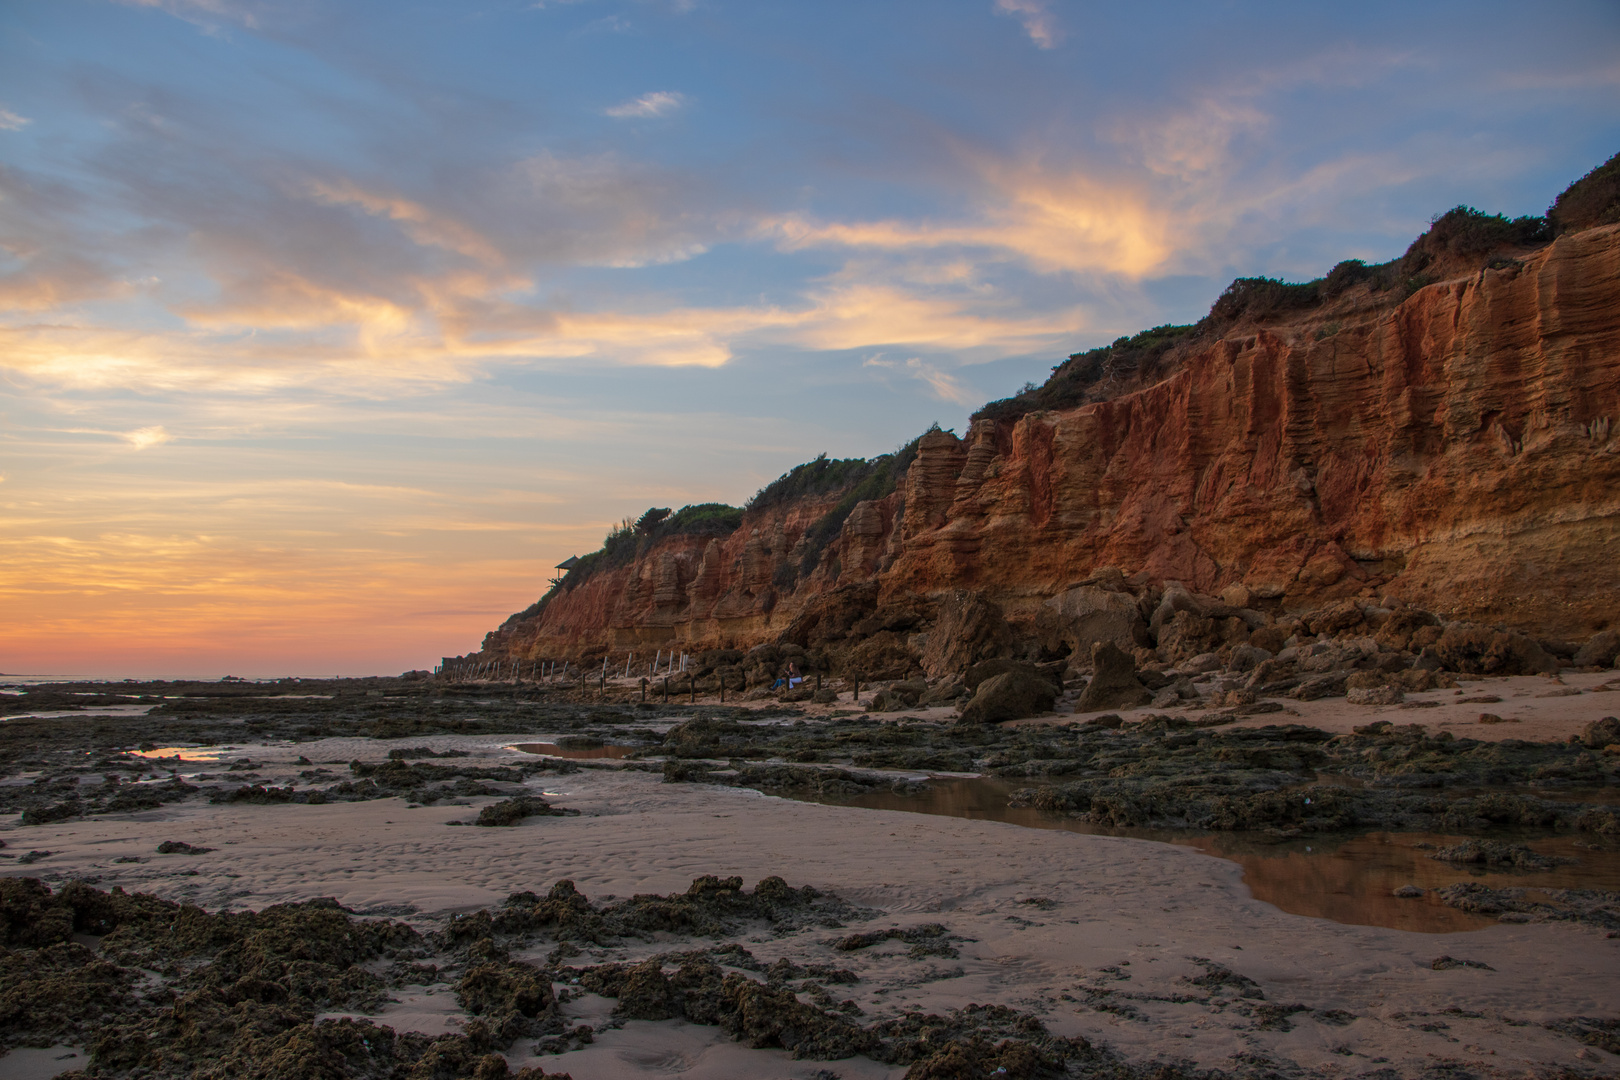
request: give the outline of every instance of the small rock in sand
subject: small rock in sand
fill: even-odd
[[[1398,687],[1385,685],[1381,686],[1349,689],[1347,693],[1347,703],[1354,705],[1393,705],[1404,701],[1404,692]]]
[[[1434,959],[1430,965],[1433,970],[1446,970],[1460,968],[1473,968],[1488,971],[1495,971],[1491,966],[1482,962],[1456,958],[1446,955]]]
[[[1393,891],[1392,895],[1399,898],[1418,898],[1426,895],[1426,890],[1413,884],[1410,884],[1399,887]]]

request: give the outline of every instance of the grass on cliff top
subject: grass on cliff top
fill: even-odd
[[[1219,333],[1242,320],[1267,322],[1319,307],[1358,285],[1403,299],[1436,279],[1427,271],[1462,260],[1487,265],[1509,262],[1495,257],[1505,250],[1544,244],[1562,232],[1620,221],[1620,154],[1562,192],[1545,217],[1489,215],[1468,206],[1458,206],[1432,219],[1429,227],[1399,258],[1373,265],[1357,259],[1341,260],[1323,277],[1297,284],[1266,277],[1237,278],[1221,293],[1204,319],[1194,325],[1162,325],[1070,357],[1056,367],[1044,385],[1027,384],[1017,395],[988,403],[971,418],[1012,422],[1031,412],[1069,408],[1111,398],[1161,380],[1175,367],[1175,346]]]
[[[626,518],[605,537],[602,549],[581,557],[562,580],[561,591],[573,590],[597,572],[628,564],[653,544],[674,535],[728,536],[741,526],[744,514],[781,506],[806,498],[843,493],[837,504],[808,528],[805,534],[810,543],[799,573],[807,574],[817,566],[827,545],[835,538],[858,502],[884,498],[893,492],[916,456],[920,436],[893,453],[871,458],[829,459],[825,453],[789,471],[756,493],[744,509],[717,503],[690,505],[672,513],[668,508],[650,508],[638,519]],[[542,612],[554,590],[517,618],[530,618]],[[800,574],[793,573],[790,581],[777,583],[790,587]]]
[[[779,587],[792,588],[799,578],[813,572],[822,560],[826,548],[839,534],[849,515],[859,502],[886,498],[894,491],[916,457],[921,435],[895,452],[862,462],[863,469],[851,471],[849,487],[837,503],[804,532],[806,546],[798,566],[786,565],[780,570],[774,583]],[[780,483],[794,474],[790,473],[775,483]],[[929,431],[939,429],[936,423]],[[801,465],[794,472],[807,468]]]
[[[740,527],[744,511],[740,508],[720,503],[686,505],[673,513],[669,508],[650,508],[638,519],[625,518],[607,534],[601,549],[581,557],[562,579],[560,591],[572,591],[599,570],[615,568],[629,563],[649,546],[669,537],[685,535],[728,536]],[[530,618],[542,612],[549,598],[559,590],[554,588],[517,618]]]

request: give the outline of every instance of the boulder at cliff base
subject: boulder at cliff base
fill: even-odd
[[[990,723],[1027,718],[1051,711],[1056,697],[1056,688],[1046,678],[1028,671],[1016,670],[1005,672],[987,679],[979,685],[977,692],[962,712],[961,721],[965,723]]]

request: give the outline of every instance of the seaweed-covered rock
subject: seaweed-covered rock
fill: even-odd
[[[265,1077],[370,1075],[361,1067],[358,1072],[321,1071],[337,1059],[313,1020],[322,1009],[380,1007],[384,983],[368,966],[380,960],[420,955],[421,939],[406,925],[379,920],[359,920],[330,900],[272,906],[259,912],[207,912],[140,894],[108,893],[74,882],[54,892],[31,878],[0,881],[0,906],[8,950],[0,954],[0,1018],[9,1039],[79,1042],[90,1046],[93,1069],[120,1072],[178,1061],[191,1061],[218,1075]],[[67,939],[76,933],[100,937],[99,953]],[[144,972],[160,972],[167,984],[152,984]],[[297,1062],[271,1069],[265,1062]]]
[[[1493,888],[1480,882],[1462,882],[1435,890],[1435,894],[1448,905],[1472,913],[1496,916],[1504,921],[1525,922],[1565,921],[1586,924],[1609,930],[1620,930],[1620,892],[1590,889],[1559,889]]]
[[[1543,1024],[1545,1028],[1565,1034],[1587,1045],[1597,1047],[1611,1054],[1620,1055],[1620,1018],[1573,1017],[1565,1020],[1549,1021]]]
[[[926,1058],[912,1064],[905,1074],[905,1080],[976,1080],[988,1076],[1009,1080],[1035,1080],[1042,1077],[1058,1075],[1058,1064],[1044,1059],[1038,1051],[1027,1043],[1008,1040],[995,1043],[976,1035],[964,1040],[953,1040]]]
[[[849,1057],[875,1048],[878,1039],[841,1015],[801,1003],[791,990],[777,989],[735,973],[723,978],[720,993],[720,1024],[729,1034],[755,1048],[778,1046],[791,1052],[793,1057],[829,1060]]]
[[[483,1019],[495,1036],[504,1042],[521,1037],[541,1034],[544,1026],[539,1019],[555,1009],[549,976],[529,964],[501,959],[492,959],[469,967],[455,986],[456,998],[468,1012]]]
[[[483,807],[474,822],[475,826],[496,827],[506,827],[513,826],[530,817],[541,816],[577,816],[579,811],[555,807],[541,799],[527,795],[505,800]]]
[[[560,941],[606,942],[629,937],[647,937],[664,931],[715,938],[736,932],[752,921],[783,932],[799,927],[837,921],[856,910],[835,896],[823,895],[811,887],[791,888],[779,877],[764,878],[752,892],[744,889],[742,879],[706,876],[696,880],[685,894],[643,895],[596,907],[577,891],[571,881],[558,881],[543,899],[531,893],[513,895],[493,917],[485,912],[453,919],[442,933],[449,946],[466,946],[492,934],[524,934],[545,931]]]
[[[1469,840],[1440,849],[1429,855],[1431,859],[1466,865],[1509,866],[1520,869],[1547,870],[1574,860],[1541,855],[1522,845],[1483,840]]]
[[[1038,1018],[1000,1006],[975,1004],[943,1015],[911,1013],[871,1028],[883,1043],[873,1057],[908,1067],[907,1080],[977,1080],[982,1077],[1054,1078],[1071,1074],[1064,1069],[1080,1065],[1078,1075],[1130,1077],[1134,1072],[1081,1038],[1067,1039],[1051,1035]]]

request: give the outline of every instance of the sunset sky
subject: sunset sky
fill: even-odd
[[[616,0],[349,0],[9,0],[0,7],[0,672],[118,677],[395,673],[475,648],[484,632],[540,596],[553,563],[595,549],[612,523],[653,506],[745,501],[758,487],[816,453],[863,457],[895,449],[934,421],[960,432],[974,407],[1044,377],[1065,355],[1152,325],[1196,320],[1234,275],[1312,279],[1343,257],[1395,257],[1435,214],[1461,203],[1512,215],[1541,213],[1558,190],[1620,149],[1620,5],[1611,0],[1322,4],[1219,2]]]

